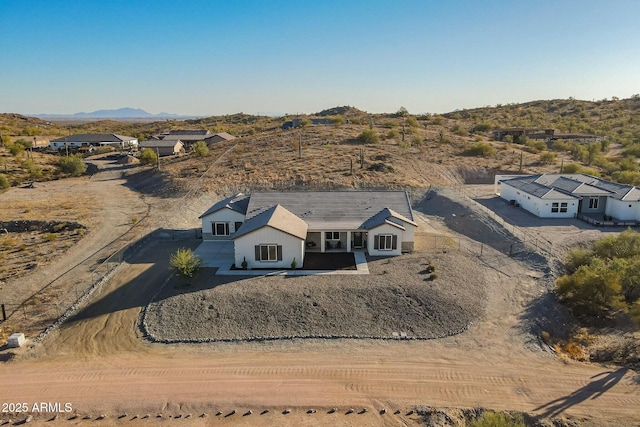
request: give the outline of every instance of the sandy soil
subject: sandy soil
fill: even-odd
[[[102,413],[108,416],[100,425],[154,425],[157,413],[163,415],[162,425],[397,425],[418,424],[419,416],[407,412],[417,405],[472,407],[518,410],[551,417],[568,418],[580,425],[629,426],[640,424],[640,389],[637,376],[625,370],[584,363],[562,361],[533,341],[528,329],[523,327],[529,307],[545,300],[549,287],[534,264],[509,257],[488,245],[483,255],[485,281],[487,285],[487,314],[466,332],[452,337],[424,342],[360,340],[295,340],[279,342],[225,343],[194,345],[166,345],[150,343],[141,337],[137,326],[141,311],[167,277],[167,256],[185,242],[167,241],[158,242],[124,265],[116,276],[96,292],[90,304],[41,343],[22,347],[15,358],[0,366],[0,402],[70,402],[73,411],[47,423],[52,414],[36,415],[36,422],[51,425],[89,425]],[[420,214],[422,238],[432,231],[454,234],[439,216]],[[116,184],[111,187],[111,198],[130,191]],[[25,416],[0,414],[0,420],[20,420]],[[368,408],[367,414],[345,414],[349,408],[357,409]],[[167,417],[192,414],[189,421]],[[340,410],[335,414],[326,413],[332,406]],[[378,411],[384,407],[391,412],[381,416]],[[285,408],[292,408],[292,414],[281,414]],[[151,418],[130,420],[148,414]],[[254,414],[242,416],[250,408]],[[77,412],[78,418],[68,421]]]

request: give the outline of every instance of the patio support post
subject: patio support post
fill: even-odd
[[[347,237],[346,244],[347,252],[351,252],[352,251],[351,244],[351,237],[352,233],[351,231],[347,231]]]
[[[324,253],[325,251],[325,233],[326,232],[322,231],[320,233],[321,240],[320,241],[320,249],[321,253]]]

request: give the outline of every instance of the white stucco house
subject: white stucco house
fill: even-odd
[[[75,134],[64,137],[51,140],[49,143],[49,148],[56,150],[68,148],[76,148],[92,146],[94,147],[105,146],[114,146],[122,149],[137,148],[138,144],[138,139],[133,137],[115,134]]]
[[[407,192],[401,191],[332,191],[310,192],[255,192],[250,195],[237,194],[218,202],[201,215],[203,240],[233,240],[235,264],[239,267],[245,260],[248,268],[289,268],[294,258],[299,267],[303,265],[306,252],[352,252],[356,250],[363,250],[374,256],[399,255],[413,250],[416,225]]]
[[[622,225],[633,225],[640,220],[640,189],[631,185],[616,183],[586,174],[540,174],[538,175],[498,175],[495,179],[495,192],[502,198],[524,209],[541,218],[570,218],[577,217],[591,222],[600,223],[604,222]],[[605,216],[612,219],[604,220]]]

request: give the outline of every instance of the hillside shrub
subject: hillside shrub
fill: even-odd
[[[0,189],[6,189],[10,187],[10,183],[6,175],[2,174],[0,174]]]
[[[495,148],[491,144],[484,142],[479,142],[474,144],[468,149],[464,151],[464,154],[471,156],[475,156],[490,157],[495,155]]]
[[[575,163],[571,163],[571,164],[564,165],[562,169],[562,173],[571,174],[578,173],[579,170],[580,172],[580,165]]]
[[[204,141],[198,141],[197,143],[193,145],[192,151],[196,157],[202,157],[209,153],[209,149]]]
[[[499,413],[492,411],[486,411],[476,420],[474,420],[470,423],[471,427],[527,427],[521,414],[511,415],[507,413]]]
[[[141,152],[140,157],[140,164],[145,165],[152,164],[156,162],[158,158],[157,155],[152,149],[148,148],[144,148]]]
[[[374,144],[379,143],[380,139],[378,132],[372,129],[367,129],[362,132],[357,138],[360,142],[367,144]]]
[[[573,249],[567,257],[565,263],[568,273],[559,278],[556,282],[556,293],[559,299],[571,307],[576,314],[591,316],[605,317],[618,312],[634,311],[640,298],[640,234],[629,229],[616,236],[608,236],[593,243],[591,250],[581,249]]]
[[[336,115],[331,117],[331,123],[337,127],[345,124],[346,122],[346,118],[342,115]]]
[[[556,153],[548,151],[544,151],[540,156],[540,163],[546,165],[554,164],[556,160]]]
[[[545,142],[541,140],[534,140],[528,139],[525,145],[530,152],[534,153],[538,153],[547,149],[547,146]]]
[[[57,163],[58,167],[62,173],[66,174],[70,176],[79,176],[85,173],[87,166],[83,161],[81,155],[74,155],[72,156],[65,156],[60,158]]]
[[[412,116],[408,116],[405,120],[407,125],[411,127],[411,128],[415,128],[419,126],[418,122],[416,118]]]

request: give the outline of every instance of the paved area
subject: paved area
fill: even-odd
[[[202,267],[213,267],[218,268],[218,271],[223,270],[229,270],[234,263],[234,246],[232,241],[217,241],[205,240],[193,253],[202,260]]]
[[[313,275],[368,275],[369,271],[364,250],[354,252],[354,256],[356,265],[356,270],[293,270],[286,269],[278,270],[232,270],[231,267],[234,263],[233,242],[225,241],[204,241],[193,253],[202,260],[203,267],[213,267],[217,268],[216,275],[240,276],[259,276],[282,275],[296,276]]]

